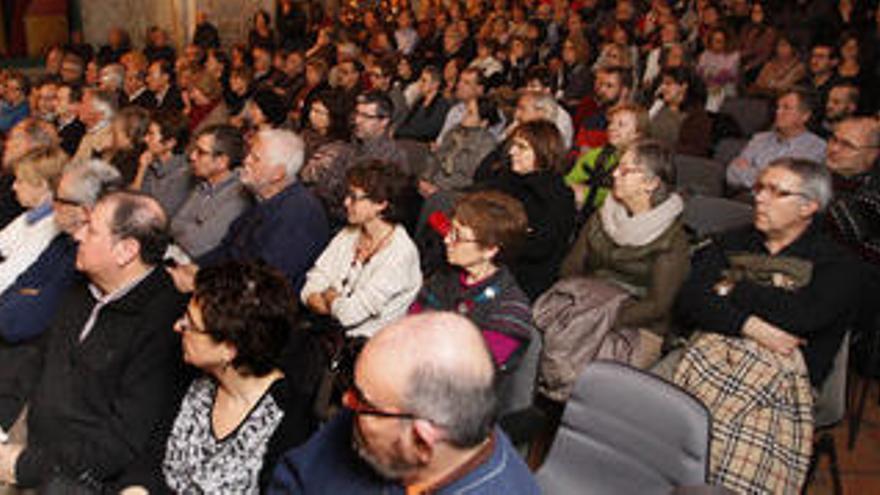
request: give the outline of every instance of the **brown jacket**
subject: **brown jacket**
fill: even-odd
[[[690,267],[688,240],[680,217],[661,236],[651,243],[643,246],[619,246],[604,232],[599,215],[593,215],[581,231],[571,250],[563,262],[560,272],[562,277],[585,275],[614,281],[627,289],[634,297],[622,303],[615,326],[644,328],[663,336],[668,331],[671,309],[678,291],[687,276]]]

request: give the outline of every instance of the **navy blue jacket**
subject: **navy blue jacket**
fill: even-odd
[[[68,234],[60,234],[52,241],[31,266],[26,269],[0,297],[0,337],[7,343],[14,344],[29,340],[43,333],[53,318],[64,294],[78,276],[75,270],[76,243]]]
[[[352,447],[353,414],[347,410],[337,415],[303,446],[292,450],[283,456],[276,467],[272,481],[267,490],[268,495],[295,494],[405,494],[405,487],[395,482],[383,479],[376,475],[368,465],[360,459]],[[526,466],[501,430],[496,428],[494,432],[494,448],[489,458],[461,477],[433,492],[438,495],[451,494],[473,494],[538,495],[540,491],[536,482]]]
[[[306,273],[323,250],[329,240],[329,227],[325,212],[319,200],[300,183],[294,183],[274,196],[253,206],[233,222],[219,246],[198,259],[198,265],[203,266],[229,261],[262,261],[279,270],[286,276],[298,294],[303,285]]]

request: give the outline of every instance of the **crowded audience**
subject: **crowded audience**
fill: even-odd
[[[760,469],[713,456],[707,481],[739,491],[797,493],[807,480],[814,404],[847,331],[856,336],[876,332],[878,315],[870,296],[880,285],[880,92],[880,5],[872,0],[805,9],[795,1],[469,0],[327,4],[281,0],[275,12],[256,11],[239,40],[206,11],[198,13],[192,39],[170,41],[178,26],[149,26],[141,44],[121,26],[107,26],[108,38],[92,45],[78,37],[47,48],[43,68],[28,73],[0,68],[0,438],[0,483],[59,492],[362,493],[539,492],[528,469],[538,469],[577,376],[597,356],[647,370],[690,390],[713,414],[712,451],[751,434]],[[690,224],[700,191],[753,210],[753,221],[710,235]],[[730,420],[720,409],[731,400],[753,401],[800,433],[784,443],[745,416]],[[783,379],[794,407],[763,401],[762,383]],[[704,162],[718,192],[706,193],[680,165]],[[524,409],[546,428],[510,430],[507,413]],[[762,363],[733,373],[717,361],[721,353]]]

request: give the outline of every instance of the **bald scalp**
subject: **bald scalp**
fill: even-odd
[[[370,373],[385,372],[383,379],[397,390],[402,409],[444,428],[447,443],[457,448],[469,448],[480,444],[491,432],[497,418],[497,403],[494,365],[481,333],[469,320],[455,313],[436,312],[404,318],[382,330],[368,342],[358,362],[358,371]]]
[[[467,319],[454,313],[444,312],[432,312],[403,318],[383,329],[368,341],[363,353],[376,353],[377,357],[393,359],[402,370],[409,370],[418,365],[428,365],[441,369],[447,369],[454,374],[460,374],[479,379],[484,378],[491,381],[494,370],[492,360],[483,338],[476,326]]]

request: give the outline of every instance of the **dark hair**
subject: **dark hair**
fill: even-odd
[[[206,332],[218,343],[229,343],[235,347],[236,355],[230,364],[241,373],[256,376],[264,376],[280,366],[280,357],[294,326],[296,314],[295,295],[287,279],[274,269],[266,266],[249,263],[232,262],[200,269],[196,275],[194,297],[202,313]]]
[[[71,102],[81,102],[83,94],[83,89],[82,85],[78,84],[70,83],[65,83],[63,82],[59,84],[59,88],[64,87],[69,88],[70,98]]]
[[[151,120],[159,127],[163,140],[174,139],[176,144],[172,150],[172,154],[182,154],[187,146],[189,137],[189,128],[187,120],[183,117],[181,113],[174,111],[159,111],[154,113]]]
[[[204,135],[210,135],[214,137],[213,152],[218,155],[228,156],[230,169],[239,166],[243,161],[246,155],[245,142],[240,130],[232,125],[224,124],[216,124],[204,128],[196,137],[196,139]]]
[[[125,134],[130,141],[133,148],[138,148],[144,146],[144,138],[147,133],[151,119],[149,111],[138,106],[129,106],[124,108],[116,115],[116,119],[124,124],[124,130]]]
[[[778,95],[775,101],[778,105],[778,101],[784,97],[790,95],[795,95],[798,100],[798,105],[801,111],[805,113],[812,113],[814,108],[816,108],[816,100],[817,98],[813,91],[801,86],[794,86],[790,88],[782,91]]]
[[[153,61],[151,65],[156,65],[160,72],[168,77],[169,84],[173,85],[175,81],[175,76],[176,76],[174,68],[172,64],[168,59],[160,58]]]
[[[326,107],[330,121],[329,128],[327,134],[330,139],[347,141],[350,136],[350,126],[349,117],[350,109],[346,99],[340,91],[330,89],[319,92],[310,104],[310,111],[315,102],[320,102]]]
[[[668,77],[674,80],[676,83],[686,85],[686,91],[682,103],[682,109],[687,110],[705,106],[707,95],[707,91],[702,78],[698,77],[694,71],[686,67],[672,67],[664,69],[661,74],[661,78]]]
[[[525,78],[526,86],[531,81],[536,80],[544,87],[549,88],[552,92],[556,92],[556,79],[551,71],[546,66],[540,65],[536,65],[529,68],[526,72]]]
[[[357,99],[358,104],[376,104],[376,112],[379,117],[389,119],[393,113],[393,103],[389,96],[385,92],[377,91],[372,91],[359,95]]]
[[[480,96],[476,101],[479,118],[487,121],[489,127],[493,127],[499,123],[501,119],[499,115],[498,107],[492,98],[484,96]]]
[[[21,91],[23,95],[24,100],[27,100],[29,94],[31,90],[31,84],[30,80],[24,73],[17,71],[12,71],[9,75],[7,80],[13,80],[17,82]]]
[[[564,156],[565,152],[563,141],[555,124],[546,120],[537,120],[524,123],[516,127],[512,134],[511,138],[520,137],[526,140],[533,150],[535,157],[535,169],[541,171],[551,171],[559,173],[565,164]]]
[[[600,67],[597,72],[602,72],[608,74],[613,74],[617,76],[621,86],[628,89],[632,89],[634,83],[633,72],[630,68],[615,66]]]
[[[254,93],[252,100],[266,118],[272,127],[278,127],[282,125],[287,117],[287,107],[283,98],[272,89],[268,87],[262,87]]]
[[[113,191],[101,198],[100,202],[112,201],[115,206],[111,220],[110,231],[120,239],[132,238],[139,243],[141,260],[148,265],[158,265],[162,260],[170,241],[167,216],[157,201],[147,194],[134,191]]]
[[[498,247],[500,251],[498,256],[508,262],[511,255],[515,253],[526,234],[528,227],[528,219],[525,209],[520,201],[502,192],[493,190],[484,190],[463,195],[456,203],[453,212],[453,217],[463,225],[472,229],[479,244],[484,247]]]
[[[356,187],[362,189],[370,200],[376,202],[387,202],[387,206],[382,213],[382,218],[388,222],[401,223],[408,218],[408,212],[404,209],[412,195],[413,184],[411,178],[402,172],[396,163],[379,160],[369,160],[358,163],[346,173],[346,183],[348,187]]]

